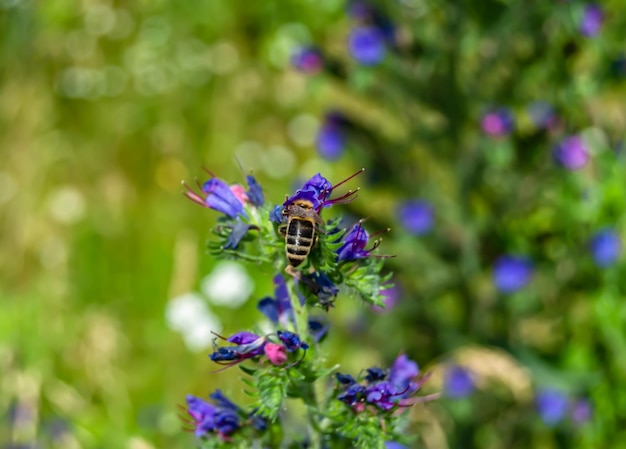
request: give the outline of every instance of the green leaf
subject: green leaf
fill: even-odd
[[[265,371],[260,371],[255,375],[256,385],[259,395],[259,400],[256,405],[258,409],[257,413],[273,422],[276,419],[281,408],[285,397],[287,396],[287,391],[288,379],[285,371],[277,368]]]

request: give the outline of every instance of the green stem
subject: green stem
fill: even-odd
[[[318,421],[318,404],[314,385],[314,381],[309,381],[306,378],[301,384],[301,397],[306,406],[309,424],[311,429],[310,436],[311,449],[321,449],[321,438],[320,440],[321,431]],[[296,331],[302,340],[307,342],[311,347],[308,351],[316,351],[309,338],[308,325],[308,309],[306,304],[301,304],[297,293],[295,280],[292,277],[291,282],[287,281],[290,297],[291,306],[294,312]]]
[[[291,305],[294,312],[295,320],[295,330],[303,341],[307,341],[308,337],[308,310],[305,304],[301,305],[296,289],[295,280],[292,278],[290,283],[288,278],[286,282],[288,286]]]

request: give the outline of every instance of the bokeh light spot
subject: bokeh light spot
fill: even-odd
[[[81,192],[77,189],[70,186],[55,189],[50,195],[48,201],[48,208],[51,215],[54,220],[60,223],[67,224],[73,224],[79,221],[84,217],[86,210],[86,206],[84,198]]]
[[[201,283],[201,288],[203,292],[209,299],[212,304],[234,308],[237,308],[247,301],[254,289],[254,282],[243,266],[236,262],[226,261],[218,264],[209,275],[204,278]]]
[[[292,151],[282,146],[271,146],[263,155],[263,169],[269,176],[275,179],[279,179],[293,172],[296,162],[296,158]]]
[[[315,139],[316,133],[319,123],[315,117],[309,114],[302,114],[293,118],[288,124],[288,134],[291,140],[296,144],[300,146],[309,146],[313,144]]]

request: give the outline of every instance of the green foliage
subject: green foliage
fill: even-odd
[[[255,374],[256,387],[258,391],[259,398],[256,407],[258,407],[258,414],[267,418],[272,422],[276,420],[282,409],[284,399],[286,398],[289,383],[289,379],[286,371],[278,367],[273,369],[261,370]]]

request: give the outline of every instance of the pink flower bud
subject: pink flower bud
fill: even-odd
[[[264,352],[272,364],[276,365],[276,366],[284,364],[287,360],[286,348],[282,345],[274,343],[267,343],[264,348]]]

